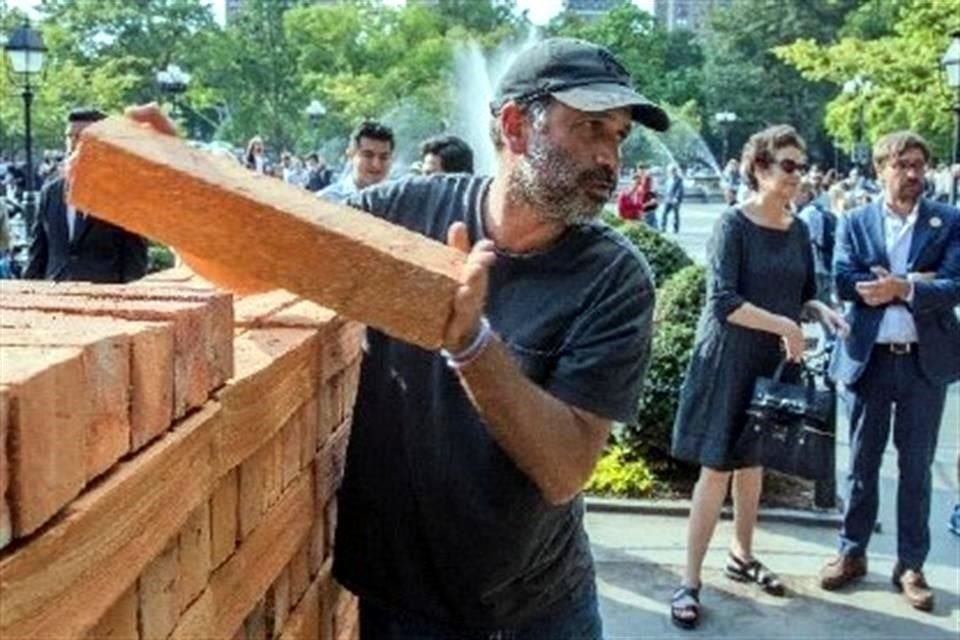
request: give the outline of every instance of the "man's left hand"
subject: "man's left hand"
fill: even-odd
[[[856,289],[866,304],[870,306],[880,306],[888,304],[895,300],[905,300],[909,294],[910,286],[907,280],[889,273],[885,268],[877,266],[870,269],[877,276],[877,280],[860,282],[856,283]]]
[[[480,328],[488,290],[488,272],[495,260],[494,245],[491,240],[482,240],[471,247],[466,225],[461,222],[452,224],[448,231],[448,246],[468,254],[462,271],[461,284],[455,296],[453,313],[446,328],[443,347],[453,353],[461,352],[470,345]]]

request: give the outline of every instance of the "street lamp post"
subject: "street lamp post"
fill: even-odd
[[[870,155],[870,151],[865,139],[865,120],[864,116],[865,102],[864,98],[874,90],[874,84],[859,74],[852,79],[843,84],[843,93],[858,99],[858,115],[856,133],[856,142],[851,158],[855,165],[859,165],[863,175],[867,174],[867,166]]]
[[[714,114],[714,119],[722,134],[722,154],[721,165],[725,165],[728,159],[729,137],[730,128],[737,121],[738,117],[734,112],[725,111]]]
[[[156,72],[156,81],[162,93],[169,95],[171,104],[171,115],[176,119],[176,110],[178,106],[178,97],[186,92],[192,77],[189,73],[184,72],[179,66],[171,63],[163,70]]]
[[[954,113],[954,128],[951,170],[950,195],[950,201],[953,206],[957,206],[958,198],[958,182],[960,178],[955,172],[960,170],[960,31],[955,31],[951,36],[951,43],[941,61],[945,73],[947,86],[955,92],[955,97],[952,109]]]
[[[314,147],[316,148],[319,144],[319,126],[327,111],[324,105],[318,99],[313,99],[307,107],[306,106],[305,112],[314,131]]]
[[[31,109],[34,95],[31,80],[41,72],[46,50],[40,33],[33,29],[27,20],[24,25],[14,30],[8,37],[4,48],[8,55],[13,76],[19,78],[23,88],[22,93],[24,104],[26,171],[24,201],[24,220],[29,230],[32,226],[34,209],[34,172],[32,154],[32,126]]]

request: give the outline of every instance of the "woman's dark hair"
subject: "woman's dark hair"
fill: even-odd
[[[791,147],[806,151],[806,145],[803,139],[791,125],[774,125],[752,135],[744,146],[740,164],[741,174],[750,189],[754,191],[758,190],[758,182],[756,176],[757,169],[767,169],[774,160],[776,151],[784,148]]]

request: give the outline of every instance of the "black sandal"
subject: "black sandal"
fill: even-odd
[[[731,579],[742,582],[752,582],[761,586],[766,593],[776,596],[785,596],[785,587],[777,575],[759,561],[755,559],[747,562],[739,558],[731,552],[724,570],[725,575]]]
[[[682,629],[691,630],[697,626],[700,616],[700,607],[699,594],[700,588],[695,588],[680,586],[673,594],[671,600],[671,619],[674,625]],[[686,616],[678,615],[678,613],[683,613],[687,614]]]

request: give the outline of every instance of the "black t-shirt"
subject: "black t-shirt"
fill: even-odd
[[[383,605],[444,622],[481,629],[514,625],[552,613],[590,586],[594,577],[588,540],[582,524],[582,499],[555,508],[544,501],[535,485],[497,444],[443,357],[369,329],[343,483],[339,495],[334,575],[348,588]],[[632,420],[649,356],[654,291],[648,264],[624,237],[599,223],[572,227],[543,253],[517,255],[499,254],[491,270],[486,316],[530,380],[566,403],[616,421]],[[408,178],[370,188],[351,197],[349,204],[443,242],[452,222],[465,221],[473,242],[485,237],[481,214],[491,179],[446,175]]]

